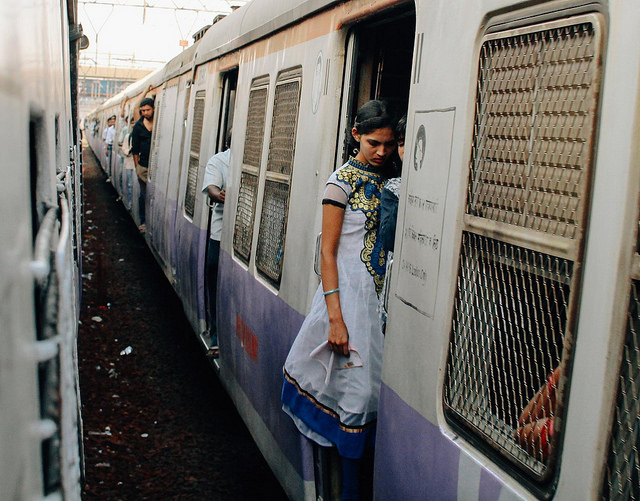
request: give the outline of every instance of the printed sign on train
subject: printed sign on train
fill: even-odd
[[[396,297],[427,317],[433,318],[440,264],[441,246],[446,197],[450,168],[451,149],[455,109],[415,112],[412,129],[407,131],[407,147],[405,154],[402,186],[407,195],[401,195],[405,201],[405,208],[400,245],[401,251],[394,259],[394,273],[399,273]]]

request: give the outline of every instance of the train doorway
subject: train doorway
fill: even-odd
[[[386,11],[355,25],[347,36],[342,104],[341,108],[338,144],[335,167],[337,168],[347,161],[350,155],[355,155],[354,149],[357,144],[352,139],[351,131],[357,110],[362,104],[374,98],[388,101],[398,118],[406,114],[409,98],[414,47],[416,18],[414,5],[412,3]],[[341,459],[336,450],[315,446],[314,461],[317,499],[340,500],[340,491],[342,471]],[[374,450],[369,450],[360,463],[359,472],[360,500],[373,500],[373,467]]]
[[[343,103],[341,116],[344,121],[342,127],[342,145],[337,162],[338,166],[347,161],[352,152],[351,129],[358,108],[368,100],[379,99],[387,101],[392,107],[399,117],[405,114],[408,105],[415,34],[415,9],[411,6],[384,13],[380,18],[361,23],[352,29],[347,41],[347,49],[345,73],[345,83],[343,89]]]
[[[207,331],[200,336],[207,348],[207,353],[210,358],[217,359],[219,355],[217,333],[217,295],[218,265],[220,250],[220,237],[222,212],[221,205],[215,203],[211,198],[207,197],[208,212],[207,227],[206,271],[205,276],[205,291],[207,315]],[[227,151],[231,147],[232,135],[232,126],[235,109],[238,74],[238,67],[228,71],[222,75],[222,91],[220,99],[220,109],[216,142],[216,154]],[[220,157],[228,164],[228,155]]]

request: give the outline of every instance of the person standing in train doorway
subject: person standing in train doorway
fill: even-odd
[[[133,178],[132,173],[135,169],[135,165],[133,157],[131,153],[132,145],[132,140],[131,135],[136,122],[132,115],[130,119],[124,118],[128,125],[127,127],[123,128],[121,140],[119,142],[120,154],[122,158],[122,165],[124,178],[124,182],[126,189],[125,203],[130,210],[131,207],[127,204],[131,203],[133,196]]]
[[[143,234],[146,230],[145,206],[146,190],[146,184],[148,180],[148,167],[150,155],[151,139],[153,129],[154,107],[154,100],[151,98],[144,98],[140,104],[140,111],[141,117],[134,125],[131,137],[132,143],[131,153],[133,157],[140,188],[139,201],[139,210],[140,224],[139,229]]]
[[[226,183],[230,162],[231,130],[225,140],[224,149],[210,158],[206,166],[202,190],[209,198],[209,204],[212,208],[209,227],[210,235],[207,252],[206,263],[206,274],[209,314],[209,330],[207,334],[211,356],[218,357],[216,301],[217,297],[217,287],[218,265],[223,219],[224,206],[226,193]]]
[[[385,102],[374,100],[366,103],[358,110],[351,133],[354,140],[359,144],[356,155],[328,178],[322,202],[321,282],[312,301],[311,310],[305,319],[286,359],[282,392],[283,409],[292,419],[300,432],[320,446],[336,447],[342,462],[342,478],[341,501],[359,500],[361,488],[358,484],[362,459],[367,450],[373,450],[381,379],[383,336],[378,304],[385,276],[386,254],[378,233],[381,191],[387,178],[394,175],[391,159],[396,151],[395,120]]]
[[[116,130],[115,125],[117,116],[113,115],[108,118],[107,123],[107,127],[103,134],[103,138],[105,146],[105,154],[107,161],[107,170],[110,177],[112,174],[112,168],[113,146],[113,142],[115,138],[116,134]]]
[[[393,259],[394,244],[395,238],[399,197],[401,181],[402,164],[404,157],[404,149],[406,130],[406,114],[398,122],[395,130],[397,143],[397,155],[399,160],[399,164],[396,173],[397,177],[394,177],[386,181],[381,195],[379,235],[384,248],[387,253],[387,272]],[[383,332],[386,332],[387,313],[385,309],[385,296],[387,288],[386,282],[390,277],[390,273],[385,273],[385,284],[380,299],[379,311],[381,316]]]

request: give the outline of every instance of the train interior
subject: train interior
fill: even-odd
[[[379,99],[386,100],[400,117],[408,105],[415,30],[415,10],[411,8],[364,23],[354,28],[348,39],[348,54],[347,65],[351,61],[350,73],[345,80],[343,95],[346,99],[344,113],[344,139],[340,164],[347,160],[351,149],[349,145],[351,127],[358,108],[370,99]]]

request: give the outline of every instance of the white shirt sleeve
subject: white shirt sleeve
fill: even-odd
[[[229,159],[229,154],[230,150],[226,150],[211,157],[207,163],[202,188],[202,192],[206,193],[209,186],[213,185],[222,190],[226,187],[226,174],[228,169]]]

